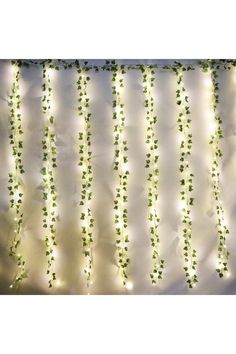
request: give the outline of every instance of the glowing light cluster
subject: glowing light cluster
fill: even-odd
[[[78,67],[77,69],[78,77],[77,85],[78,95],[78,114],[81,118],[83,127],[79,135],[79,166],[81,166],[81,172],[82,184],[80,200],[80,204],[81,208],[80,217],[83,251],[85,258],[84,270],[83,268],[88,288],[92,283],[93,252],[93,236],[94,220],[92,214],[91,204],[92,196],[92,189],[91,191],[93,177],[92,173],[91,156],[92,158],[91,145],[91,121],[90,123],[91,114],[89,110],[89,99],[87,89],[88,83],[90,79],[86,67],[82,69]]]
[[[223,137],[222,126],[221,128],[222,120],[218,113],[219,93],[219,85],[217,80],[218,76],[217,67],[213,61],[204,62],[203,69],[206,73],[206,78],[209,83],[209,90],[210,98],[209,96],[210,107],[213,114],[212,119],[209,123],[211,128],[209,143],[211,147],[212,160],[210,170],[214,202],[215,211],[217,216],[217,223],[216,225],[218,237],[218,258],[216,270],[220,277],[222,277],[228,273],[228,267],[229,253],[226,242],[229,231],[225,218],[225,213],[223,203],[221,197],[221,187],[220,178],[221,162],[223,154],[220,145],[220,141]]]
[[[142,66],[140,68],[142,72],[143,80],[143,92],[145,96],[146,120],[146,140],[145,142],[147,147],[146,160],[147,179],[148,187],[147,185],[148,197],[148,218],[150,238],[152,249],[152,268],[150,274],[152,284],[155,285],[158,280],[162,279],[162,275],[164,266],[164,261],[160,255],[160,250],[159,225],[160,219],[158,213],[158,179],[159,175],[158,162],[159,157],[157,131],[157,118],[154,113],[154,94],[155,70],[150,66]]]
[[[125,73],[124,66],[113,65],[112,83],[113,82],[112,88],[113,98],[113,110],[114,127],[113,131],[114,135],[114,144],[115,152],[113,169],[117,172],[117,179],[118,179],[115,191],[116,191],[114,202],[114,207],[115,213],[114,217],[116,236],[116,243],[118,263],[119,270],[123,285],[126,286],[127,280],[128,279],[127,270],[130,260],[128,253],[128,249],[129,237],[127,231],[128,222],[127,205],[128,199],[127,190],[129,170],[128,169],[128,160],[127,153],[128,149],[127,142],[124,135],[126,125],[125,120],[124,103],[122,103],[121,94],[124,87],[124,79],[123,77]]]
[[[19,248],[22,238],[24,213],[23,212],[23,202],[24,198],[22,176],[24,173],[24,169],[22,161],[23,141],[22,115],[21,110],[20,80],[20,68],[17,64],[13,62],[12,67],[14,71],[13,75],[14,75],[10,94],[8,98],[10,131],[9,136],[10,144],[12,148],[13,163],[11,172],[8,175],[8,187],[10,199],[10,207],[13,212],[14,237],[11,243],[9,255],[16,260],[17,266],[16,274],[10,287],[17,287],[22,280],[27,277],[25,266],[25,261],[22,254],[19,252]]]
[[[176,103],[179,108],[178,118],[177,120],[180,137],[180,162],[179,169],[181,176],[180,184],[181,184],[180,198],[181,218],[182,229],[184,264],[184,269],[188,285],[191,288],[195,286],[198,281],[196,269],[197,265],[196,257],[197,253],[192,244],[192,220],[191,209],[194,199],[192,195],[193,189],[193,172],[192,174],[189,160],[191,156],[192,144],[190,109],[186,92],[183,80],[183,73],[184,69],[181,64],[178,64],[174,70],[176,74],[177,78]]]
[[[41,170],[43,181],[43,195],[44,205],[42,209],[43,211],[43,226],[45,229],[45,239],[47,263],[47,273],[49,278],[48,283],[50,288],[52,287],[56,279],[56,275],[54,267],[55,258],[56,234],[57,208],[57,194],[55,182],[55,169],[57,165],[56,137],[54,124],[55,120],[52,107],[52,88],[51,79],[52,71],[56,70],[49,60],[43,63],[42,100],[42,110],[44,117],[44,123],[42,144],[43,154],[43,166]]]

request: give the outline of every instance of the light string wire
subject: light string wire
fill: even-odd
[[[117,179],[118,179],[115,190],[114,209],[115,210],[114,217],[116,237],[116,242],[117,258],[120,276],[122,280],[123,286],[127,285],[128,276],[127,271],[130,261],[128,249],[129,237],[127,232],[128,220],[128,213],[127,208],[128,198],[127,191],[129,170],[128,169],[128,163],[127,150],[128,152],[127,140],[125,140],[125,135],[126,120],[124,108],[124,104],[121,98],[121,94],[124,88],[124,78],[125,70],[123,65],[113,65],[112,82],[113,104],[113,113],[114,127],[113,131],[114,135],[114,154],[115,152],[113,168],[117,173]]]
[[[14,75],[10,93],[8,98],[10,130],[9,135],[10,144],[12,148],[13,162],[13,166],[11,171],[8,175],[8,186],[10,201],[10,208],[13,212],[14,216],[14,236],[10,246],[9,255],[16,260],[17,268],[16,274],[10,286],[11,288],[18,287],[22,280],[27,277],[27,274],[25,266],[25,261],[22,255],[18,249],[22,241],[23,225],[24,214],[23,211],[23,203],[24,199],[22,175],[25,173],[22,161],[23,143],[23,136],[22,119],[21,106],[20,83],[20,67],[15,63],[13,61],[11,65],[14,71]]]
[[[43,182],[43,195],[44,205],[42,209],[43,211],[43,228],[45,228],[45,240],[47,263],[47,268],[46,272],[48,276],[48,283],[50,289],[52,287],[56,279],[55,266],[54,267],[55,259],[55,248],[57,244],[56,237],[57,207],[57,194],[55,180],[55,170],[57,166],[57,151],[56,147],[55,118],[52,109],[52,85],[51,80],[52,71],[55,70],[50,61],[46,61],[43,65],[42,96],[42,110],[44,118],[43,137],[42,141],[43,157],[43,166],[41,171]]]
[[[211,108],[213,112],[215,124],[214,125],[214,130],[210,137],[209,143],[211,147],[212,157],[212,161],[210,169],[211,181],[212,188],[215,205],[215,209],[217,217],[217,223],[216,225],[218,241],[218,257],[216,270],[220,278],[224,277],[229,271],[228,264],[230,254],[227,247],[227,238],[229,234],[229,230],[225,218],[225,213],[223,203],[221,197],[221,167],[223,154],[220,145],[220,141],[223,137],[222,124],[222,120],[218,113],[219,95],[218,70],[219,68],[216,62],[210,59],[207,63],[202,64],[203,71],[210,76],[211,84]]]
[[[91,200],[92,202],[92,183],[93,177],[91,160],[92,156],[91,145],[91,115],[89,107],[88,84],[90,78],[87,72],[86,68],[81,69],[78,65],[77,70],[78,78],[77,82],[78,98],[78,115],[82,122],[83,128],[79,133],[78,142],[79,140],[79,166],[81,166],[81,172],[82,184],[80,200],[80,204],[81,208],[80,217],[83,252],[85,259],[85,263],[83,271],[86,278],[87,287],[93,284],[93,256],[94,230],[94,219],[92,213]]]
[[[154,68],[151,66],[141,65],[140,69],[142,73],[142,81],[146,112],[146,141],[145,141],[147,148],[145,169],[146,167],[147,175],[148,209],[148,219],[150,239],[152,250],[152,266],[150,276],[152,284],[155,285],[162,277],[164,265],[164,261],[160,255],[160,246],[159,227],[160,219],[158,213],[158,197],[159,171],[158,164],[159,156],[157,132],[157,117],[154,113],[154,94],[155,72]]]
[[[186,88],[184,87],[183,74],[186,70],[181,64],[177,64],[174,71],[177,79],[176,102],[179,109],[178,117],[177,121],[179,133],[181,138],[180,145],[180,162],[179,169],[181,176],[180,182],[181,186],[180,196],[181,202],[181,217],[182,231],[183,245],[184,267],[185,274],[189,288],[195,287],[198,281],[197,274],[197,260],[196,262],[197,253],[192,244],[192,212],[191,210],[193,205],[194,199],[192,195],[193,189],[193,178],[194,176],[191,170],[189,158],[191,158],[192,144],[191,119],[191,114],[188,100],[189,100],[188,96],[186,93]]]

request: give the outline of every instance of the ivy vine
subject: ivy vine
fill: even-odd
[[[25,171],[22,163],[23,141],[22,115],[21,110],[20,80],[20,67],[14,62],[12,62],[12,66],[14,73],[13,81],[8,99],[10,132],[9,133],[9,139],[12,150],[13,162],[12,170],[8,175],[8,186],[10,201],[10,208],[13,212],[14,224],[14,236],[10,246],[9,255],[16,261],[17,267],[16,274],[10,286],[11,288],[19,285],[23,279],[27,277],[27,274],[25,266],[25,261],[22,254],[20,253],[19,248],[22,239],[24,214],[23,211],[23,202],[24,198],[22,177]]]
[[[112,91],[114,99],[113,100],[113,113],[114,127],[113,131],[114,135],[114,162],[113,167],[117,174],[118,182],[115,191],[114,207],[115,213],[114,217],[116,236],[116,245],[118,260],[118,265],[123,285],[126,286],[128,277],[127,270],[130,260],[128,253],[128,249],[129,237],[127,232],[128,220],[127,204],[128,200],[127,190],[129,170],[128,169],[128,161],[127,150],[128,152],[127,140],[125,140],[124,132],[126,127],[125,120],[124,102],[122,104],[121,93],[124,88],[124,79],[125,69],[123,65],[117,65],[112,62]]]
[[[57,194],[55,182],[55,170],[57,166],[57,152],[56,148],[55,119],[53,115],[51,104],[52,88],[50,70],[56,69],[50,60],[43,62],[42,99],[42,110],[44,117],[44,123],[42,144],[43,154],[43,166],[41,171],[43,182],[43,195],[44,205],[42,209],[43,213],[43,228],[45,228],[45,240],[47,263],[47,274],[49,278],[48,282],[49,288],[51,288],[56,279],[56,274],[54,268],[55,257],[56,235],[57,207]]]
[[[173,71],[175,72],[177,80],[176,103],[179,110],[177,122],[180,138],[180,150],[179,171],[181,175],[180,183],[181,187],[180,195],[181,205],[181,217],[182,231],[183,245],[184,267],[185,274],[189,288],[195,287],[198,281],[197,272],[197,260],[196,262],[197,253],[192,244],[192,220],[191,209],[193,205],[194,199],[192,195],[193,189],[193,180],[194,176],[191,170],[190,162],[189,160],[191,156],[192,146],[191,115],[189,104],[189,98],[186,92],[186,88],[184,87],[183,76],[184,71],[192,69],[189,67],[185,68],[181,63],[176,63],[175,67],[173,67]]]
[[[150,238],[152,250],[152,268],[150,274],[152,284],[155,285],[162,277],[164,265],[164,261],[160,255],[160,246],[159,227],[160,219],[158,213],[158,194],[159,172],[158,165],[159,155],[158,146],[157,129],[156,125],[157,121],[157,117],[154,113],[154,95],[155,71],[152,65],[140,65],[140,69],[142,73],[142,80],[144,97],[145,97],[144,103],[146,110],[146,121],[147,125],[146,132],[146,141],[145,141],[147,148],[146,159],[146,163],[145,167],[147,171],[148,195],[148,218]]]
[[[78,63],[77,71],[78,75],[77,85],[78,95],[78,114],[82,120],[83,128],[78,137],[79,143],[79,166],[81,166],[82,186],[80,200],[81,211],[80,216],[82,239],[83,252],[85,259],[84,272],[88,288],[91,284],[92,271],[93,263],[93,236],[94,220],[92,214],[91,204],[92,196],[92,189],[91,191],[93,177],[92,173],[91,156],[92,158],[91,143],[91,114],[89,108],[89,98],[87,89],[90,78],[87,68],[80,68]]]
[[[220,145],[220,141],[223,137],[222,124],[222,120],[218,113],[219,95],[218,70],[220,68],[216,61],[212,60],[208,60],[210,61],[201,62],[202,70],[209,75],[211,80],[212,85],[211,90],[211,109],[213,110],[215,122],[215,128],[213,132],[210,137],[209,143],[211,147],[213,159],[212,160],[210,171],[212,187],[215,204],[215,209],[217,217],[217,224],[216,224],[218,239],[218,264],[216,270],[220,278],[224,277],[224,275],[228,273],[228,263],[230,254],[227,248],[227,239],[229,232],[225,219],[225,215],[223,203],[221,199],[221,195],[220,172],[221,162],[223,154]]]

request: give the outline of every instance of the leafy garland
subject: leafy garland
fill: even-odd
[[[81,166],[82,176],[82,185],[80,201],[81,209],[80,217],[82,238],[83,252],[85,259],[84,272],[86,279],[88,288],[91,284],[93,261],[93,255],[92,250],[94,241],[93,236],[94,220],[92,216],[91,204],[92,194],[92,189],[91,191],[93,177],[92,173],[91,156],[92,158],[91,145],[91,125],[90,121],[91,115],[89,111],[89,99],[87,91],[87,86],[90,79],[85,68],[81,69],[80,67],[77,68],[78,78],[77,84],[78,96],[78,113],[82,120],[83,124],[83,130],[79,134],[79,151],[80,157],[79,162],[79,166]]]
[[[77,68],[79,64],[82,70],[86,66],[86,70],[103,71],[112,71],[115,64],[115,60],[105,60],[105,63],[97,65],[89,64],[89,61],[85,60],[84,61],[76,59],[74,60],[56,59],[50,60],[46,59],[40,60],[25,60],[19,59],[21,60],[14,60],[13,62],[20,66],[30,67],[36,65],[42,65],[45,63],[50,61],[50,65],[51,65],[58,70],[62,69],[66,69]],[[236,60],[228,59],[217,59],[219,60],[214,60],[215,64],[220,68],[227,70],[231,69],[232,66],[236,67]],[[154,68],[173,71],[175,67],[180,63],[174,61],[174,63],[168,65],[156,64],[152,64],[153,69]],[[194,63],[189,64],[185,63],[181,63],[182,67],[188,70],[190,67],[192,71],[197,67],[199,63],[207,64],[209,61],[208,59]],[[140,64],[123,64],[124,70],[135,70],[140,69]]]
[[[191,207],[193,206],[194,198],[192,197],[193,187],[193,174],[190,167],[189,159],[191,155],[192,145],[191,120],[190,115],[190,109],[186,92],[183,81],[183,72],[187,70],[179,63],[175,67],[174,71],[177,77],[176,103],[179,108],[179,112],[177,121],[179,133],[181,138],[180,147],[180,163],[179,170],[181,174],[181,178],[180,182],[181,186],[180,196],[181,200],[181,216],[183,244],[184,266],[185,274],[189,288],[193,288],[198,281],[196,272],[197,262],[196,260],[197,254],[196,250],[192,247],[192,224]]]
[[[20,67],[13,62],[12,67],[14,70],[14,76],[10,94],[8,99],[9,113],[10,132],[9,136],[10,144],[12,147],[12,154],[14,159],[12,171],[8,175],[9,179],[8,180],[9,185],[8,187],[10,199],[10,207],[13,211],[14,217],[14,237],[11,243],[9,255],[15,259],[18,267],[17,272],[10,287],[17,287],[23,279],[27,277],[27,273],[25,267],[25,261],[22,255],[18,250],[22,239],[22,228],[24,215],[22,207],[24,197],[23,192],[23,187],[22,176],[25,172],[23,167],[22,160],[23,142],[22,138],[23,134],[22,121],[21,106],[20,85],[19,81],[20,75]]]
[[[126,286],[128,277],[127,272],[128,265],[130,261],[128,253],[128,248],[129,238],[126,230],[128,225],[127,204],[128,200],[127,189],[129,171],[127,165],[128,161],[127,152],[128,151],[127,142],[124,137],[125,121],[124,105],[121,99],[121,92],[124,87],[124,83],[123,76],[125,72],[124,66],[113,65],[112,83],[113,82],[112,88],[113,98],[113,111],[114,127],[113,131],[114,135],[114,142],[115,152],[113,169],[117,171],[118,183],[117,181],[116,192],[114,202],[114,207],[115,213],[114,218],[116,234],[116,245],[118,257],[118,265],[123,285]]]
[[[216,270],[221,278],[228,272],[228,262],[230,253],[227,248],[226,240],[229,232],[224,216],[224,209],[221,197],[220,170],[221,160],[223,155],[220,146],[220,141],[223,137],[223,133],[221,125],[222,124],[222,120],[218,113],[219,93],[219,85],[217,80],[218,76],[218,71],[219,67],[214,60],[210,60],[201,64],[204,72],[210,74],[211,84],[211,107],[213,111],[214,115],[215,123],[215,127],[214,131],[211,135],[209,143],[211,146],[213,159],[210,172],[211,174],[211,180],[213,192],[213,196],[215,201],[215,205],[217,217],[217,223],[216,225],[218,237],[218,264]]]
[[[52,112],[51,103],[52,89],[50,71],[56,68],[51,63],[51,61],[45,61],[43,64],[43,74],[42,89],[43,93],[42,100],[42,110],[44,117],[44,127],[42,144],[43,154],[43,166],[41,170],[41,173],[43,177],[43,193],[44,205],[42,209],[43,211],[43,226],[46,230],[45,235],[45,239],[47,263],[47,274],[49,278],[48,283],[50,288],[52,287],[54,282],[56,279],[56,274],[54,270],[55,255],[56,237],[57,204],[57,194],[55,182],[55,168],[57,167],[56,156],[57,155],[56,148],[56,139],[54,123],[55,119]]]
[[[147,148],[146,159],[146,163],[145,167],[147,171],[148,193],[148,217],[150,238],[152,249],[152,269],[150,273],[151,282],[154,286],[160,278],[161,280],[164,266],[164,260],[160,258],[160,241],[158,229],[160,220],[158,213],[158,179],[159,175],[158,162],[159,157],[158,144],[156,129],[157,118],[154,114],[154,93],[153,91],[155,79],[155,72],[154,67],[141,65],[140,67],[143,79],[143,92],[145,96],[146,120],[147,125],[146,134],[146,142]]]

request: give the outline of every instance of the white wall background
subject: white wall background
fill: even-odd
[[[204,73],[199,69],[185,73],[185,81],[192,115],[193,148],[191,161],[194,174],[193,241],[194,246],[198,252],[198,272],[199,282],[196,288],[189,290],[185,280],[182,257],[180,214],[178,206],[179,178],[178,167],[177,110],[175,101],[176,79],[175,74],[161,70],[156,71],[155,106],[158,117],[158,129],[160,152],[160,234],[163,257],[165,261],[164,278],[155,288],[150,284],[149,275],[151,261],[148,228],[146,219],[147,209],[145,158],[145,113],[141,81],[141,73],[137,70],[129,70],[125,76],[125,87],[124,96],[127,124],[126,130],[129,149],[128,153],[130,170],[128,217],[129,215],[130,252],[131,264],[129,269],[133,290],[123,289],[118,278],[114,243],[115,237],[112,212],[113,205],[114,175],[112,168],[113,155],[111,73],[107,72],[91,73],[90,90],[91,103],[92,140],[94,184],[94,199],[93,208],[95,219],[96,240],[94,250],[95,281],[89,292],[93,294],[236,294],[236,243],[235,238],[236,196],[236,127],[235,123],[236,95],[236,71],[220,71],[220,102],[219,109],[223,122],[224,139],[222,139],[223,158],[222,173],[222,196],[230,231],[228,246],[230,253],[230,278],[220,280],[215,270],[217,258],[217,235],[215,227],[215,218],[211,195],[209,173],[210,150],[208,144],[209,134],[206,97],[207,89],[204,85]],[[76,69],[62,70],[55,73],[54,87],[57,105],[56,127],[58,142],[58,153],[57,186],[59,210],[58,233],[58,255],[56,263],[56,271],[61,283],[51,290],[47,288],[46,261],[41,209],[43,204],[41,194],[41,143],[42,131],[41,94],[41,67],[22,68],[21,74],[23,124],[25,133],[23,160],[26,172],[24,176],[25,214],[24,232],[21,249],[25,256],[29,276],[18,290],[9,289],[9,285],[15,273],[15,265],[8,255],[8,250],[12,236],[12,216],[8,206],[7,176],[10,166],[10,150],[8,138],[8,116],[7,97],[12,79],[9,60],[0,62],[0,293],[55,294],[88,294],[80,268],[82,255],[79,226],[79,201],[80,183],[75,144],[75,138],[79,126],[76,107]],[[163,63],[163,60],[151,62]]]

